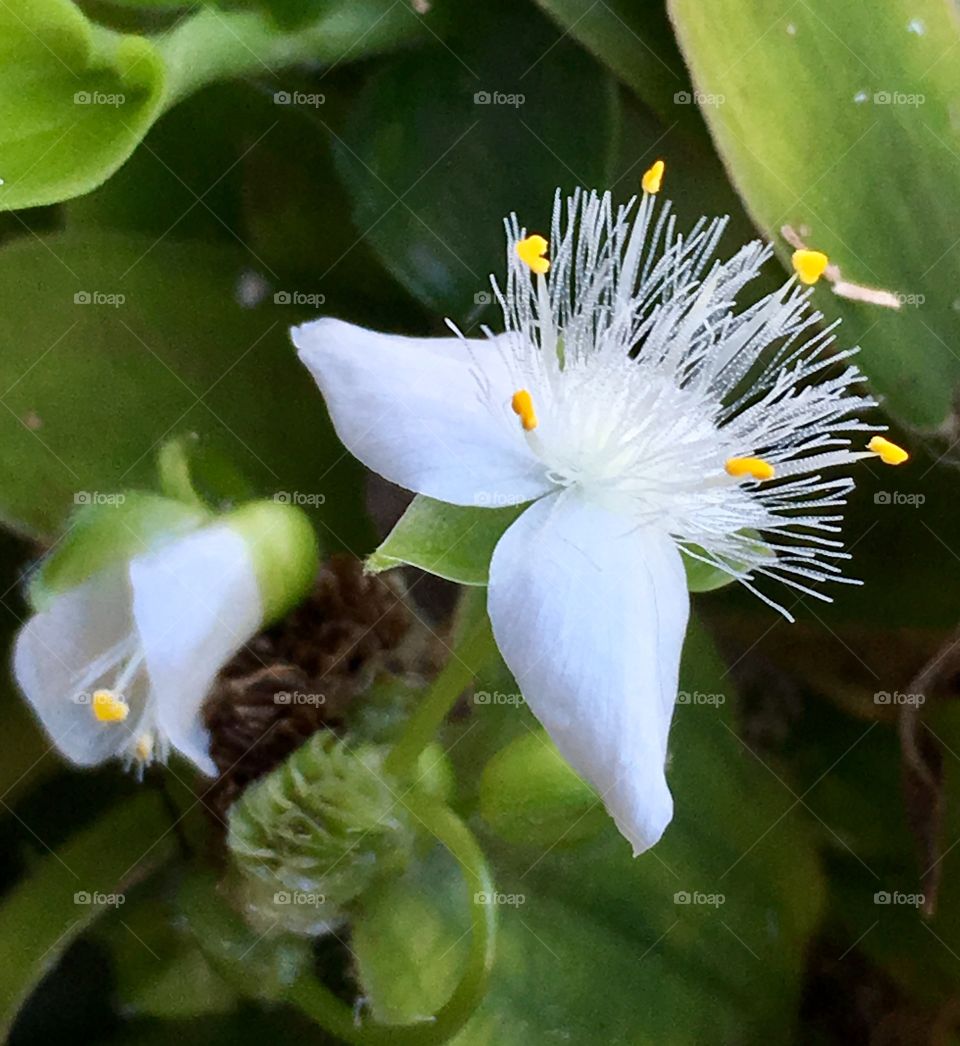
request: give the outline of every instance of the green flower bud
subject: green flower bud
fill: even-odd
[[[483,771],[480,786],[480,812],[485,821],[496,834],[508,842],[541,847],[579,842],[594,835],[608,823],[609,819],[595,791],[575,773],[543,731],[519,736],[493,757]]]
[[[222,521],[243,537],[247,544],[259,585],[263,609],[263,622],[267,625],[280,619],[303,599],[312,586],[319,564],[319,552],[316,534],[308,518],[299,508],[284,502],[273,500],[259,500],[247,504],[221,517]]]
[[[424,748],[418,759],[415,777],[418,791],[444,802],[449,802],[453,794],[455,785],[455,776],[451,762],[438,743],[430,743]]]
[[[228,844],[241,884],[240,894],[249,915],[257,924],[278,924],[293,932],[318,933],[340,921],[351,904],[381,879],[402,872],[411,857],[419,825],[400,798],[405,790],[383,773],[386,747],[339,739],[329,731],[319,731],[290,756],[284,764],[248,788],[230,810]]]

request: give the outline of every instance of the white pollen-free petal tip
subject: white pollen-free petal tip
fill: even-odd
[[[669,729],[678,687],[679,660],[688,618],[689,599],[681,556],[670,536],[653,528],[637,529],[629,518],[611,513],[572,491],[542,499],[524,512],[499,541],[490,566],[489,609],[496,641],[528,704],[572,767],[593,785],[636,855],[656,844],[671,819],[674,807],[664,774]]]
[[[209,777],[215,775],[217,769],[209,753],[209,737],[202,721],[201,708],[220,670],[261,627],[262,605],[254,566],[244,539],[227,525],[211,525],[130,563],[133,607],[153,691],[158,729],[164,738]]]
[[[506,424],[503,408],[498,413],[493,406],[501,401],[504,409],[516,389],[497,339],[415,338],[378,333],[332,318],[323,318],[292,329],[291,335],[300,357],[320,387],[337,434],[348,450],[371,470],[406,489],[457,505],[521,504],[552,490],[545,467],[528,447],[518,422]]]

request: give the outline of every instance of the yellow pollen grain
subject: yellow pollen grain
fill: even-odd
[[[899,446],[881,436],[874,436],[867,445],[868,450],[880,457],[882,462],[889,465],[899,465],[907,461],[909,457],[908,452]]]
[[[641,181],[641,185],[644,192],[651,194],[655,194],[660,191],[665,171],[665,161],[658,159],[643,175]]]
[[[520,389],[512,395],[511,406],[513,410],[520,418],[524,430],[530,432],[538,426],[538,421],[530,392],[525,389]]]
[[[749,477],[759,481],[771,480],[775,474],[774,466],[762,458],[754,457],[730,457],[725,464],[725,471],[731,476],[735,478]]]
[[[154,746],[153,734],[145,733],[139,736],[136,742],[135,749],[135,754],[138,761],[142,763],[148,763],[152,758]]]
[[[812,285],[818,281],[825,271],[829,263],[828,255],[820,251],[804,249],[798,249],[793,252],[792,263],[794,270],[803,284]]]
[[[541,275],[546,274],[550,267],[550,261],[545,256],[549,246],[548,241],[542,236],[538,234],[533,234],[517,242],[516,247],[516,252],[519,258],[534,272]]]
[[[95,717],[99,722],[110,723],[123,722],[129,714],[129,708],[125,701],[119,698],[109,690],[98,690],[93,694],[91,706]]]

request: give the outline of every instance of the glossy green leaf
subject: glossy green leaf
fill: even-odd
[[[180,433],[198,432],[200,440],[231,460],[261,494],[274,494],[309,510],[324,526],[324,542],[365,545],[357,465],[343,455],[326,420],[321,399],[288,343],[285,310],[267,303],[258,309],[243,308],[234,297],[245,260],[231,249],[197,245],[187,247],[147,238],[87,234],[17,241],[0,251],[0,285],[7,288],[6,305],[0,313],[0,384],[6,390],[0,424],[0,517],[22,530],[50,536],[58,532],[76,503],[106,503],[123,488],[149,488],[156,482],[155,455],[161,444]]]
[[[460,1046],[558,1041],[620,1044],[789,1041],[795,1018],[805,946],[818,921],[823,887],[807,827],[790,792],[754,760],[745,761],[729,722],[729,688],[705,635],[694,626],[687,642],[682,679],[687,692],[719,695],[718,701],[679,705],[671,743],[670,779],[676,802],[676,818],[659,846],[637,859],[610,824],[598,839],[572,847],[555,846],[576,823],[573,817],[550,844],[538,840],[494,852],[496,895],[478,901],[498,904],[499,948],[489,997],[455,1042]],[[377,1014],[395,1021],[431,1011],[443,999],[463,961],[465,912],[453,863],[437,853],[367,907],[353,930],[363,987]],[[468,739],[487,710],[480,708],[450,735]],[[521,735],[526,728],[519,708],[508,708]]]
[[[960,144],[955,115],[956,64],[946,59],[960,41],[955,13],[939,0],[895,0],[882,6],[840,5],[821,0],[798,5],[782,0],[747,5],[734,0],[671,0],[670,10],[698,91],[725,99],[703,110],[732,178],[758,224],[788,252],[780,235],[781,226],[792,225],[810,246],[826,251],[847,281],[883,289],[902,297],[900,310],[842,300],[822,280],[814,301],[830,317],[843,316],[842,344],[863,343],[860,362],[892,412],[908,424],[926,431],[950,428],[960,363],[955,349],[960,256],[953,224],[960,205],[960,180],[956,175]]]
[[[590,0],[537,0],[538,4],[568,33],[581,43],[613,72],[662,118],[694,125],[699,119],[696,106],[691,104],[687,74],[665,8],[659,4],[642,3],[637,0],[605,0],[601,4]],[[672,138],[666,147],[674,147]]]
[[[326,4],[317,19],[296,30],[283,30],[265,13],[200,9],[157,38],[116,32],[91,22],[71,0],[23,0],[0,8],[0,211],[51,204],[85,194],[102,183],[128,159],[154,121],[169,107],[206,84],[245,75],[258,75],[307,61],[337,62],[349,52],[353,59],[419,36],[424,30],[419,16],[387,0],[354,0],[341,4]]]
[[[110,175],[129,155],[162,108],[165,76],[163,63],[155,47],[144,38],[116,33],[93,25],[70,0],[25,0],[21,4],[0,6],[0,177],[0,209],[14,209],[54,202],[84,193]]]
[[[176,837],[169,832],[169,816],[154,794],[143,794],[115,808],[56,851],[47,853],[13,892],[0,901],[0,934],[12,959],[3,964],[0,979],[0,1027],[7,1031],[18,1007],[31,990],[84,929],[103,914],[124,905],[126,887],[173,855]]]
[[[444,49],[393,58],[367,82],[337,147],[338,163],[344,182],[353,197],[355,221],[389,271],[437,315],[492,317],[489,274],[504,271],[503,219],[513,210],[530,229],[547,225],[556,187],[603,186],[610,180],[619,107],[613,83],[597,63],[526,5],[500,3],[462,11],[462,21]],[[499,33],[484,32],[495,17]]]

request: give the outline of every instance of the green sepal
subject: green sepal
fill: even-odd
[[[452,505],[418,494],[388,536],[366,561],[367,571],[377,573],[403,565],[411,565],[451,581],[470,586],[487,586],[489,577],[489,566],[495,547],[504,533],[526,508],[527,504],[496,508],[481,508]],[[689,592],[706,592],[721,588],[735,580],[729,572],[684,554],[683,559]],[[701,555],[707,555],[698,545],[688,545],[691,550]],[[760,538],[751,531],[749,536]]]
[[[412,502],[386,539],[367,559],[366,566],[370,572],[376,573],[402,565],[412,565],[443,578],[465,585],[484,586],[488,583],[489,563],[497,542],[526,506],[520,505],[496,508],[477,508],[452,505],[419,494]]]
[[[688,591],[695,593],[705,593],[725,587],[738,579],[720,567],[696,558],[692,555],[683,554],[683,561],[687,579]],[[749,538],[755,551],[773,560],[774,554],[763,541],[759,533],[752,529],[746,528],[740,532],[742,536]],[[698,556],[709,557],[709,553],[699,545],[688,543],[683,547]],[[745,565],[730,559],[729,566],[736,571]]]
[[[735,580],[729,573],[711,564],[684,554],[682,558],[686,576],[688,591],[696,593],[702,593],[716,590],[726,586]],[[705,550],[696,545],[690,545],[689,548],[698,555],[706,555]]]
[[[113,495],[79,494],[94,500],[79,508],[73,517],[64,536],[40,565],[30,580],[28,592],[31,605],[38,611],[46,608],[54,597],[79,585],[104,569],[150,551],[160,543],[190,532],[210,520],[211,514],[199,506],[145,492],[133,491]]]

